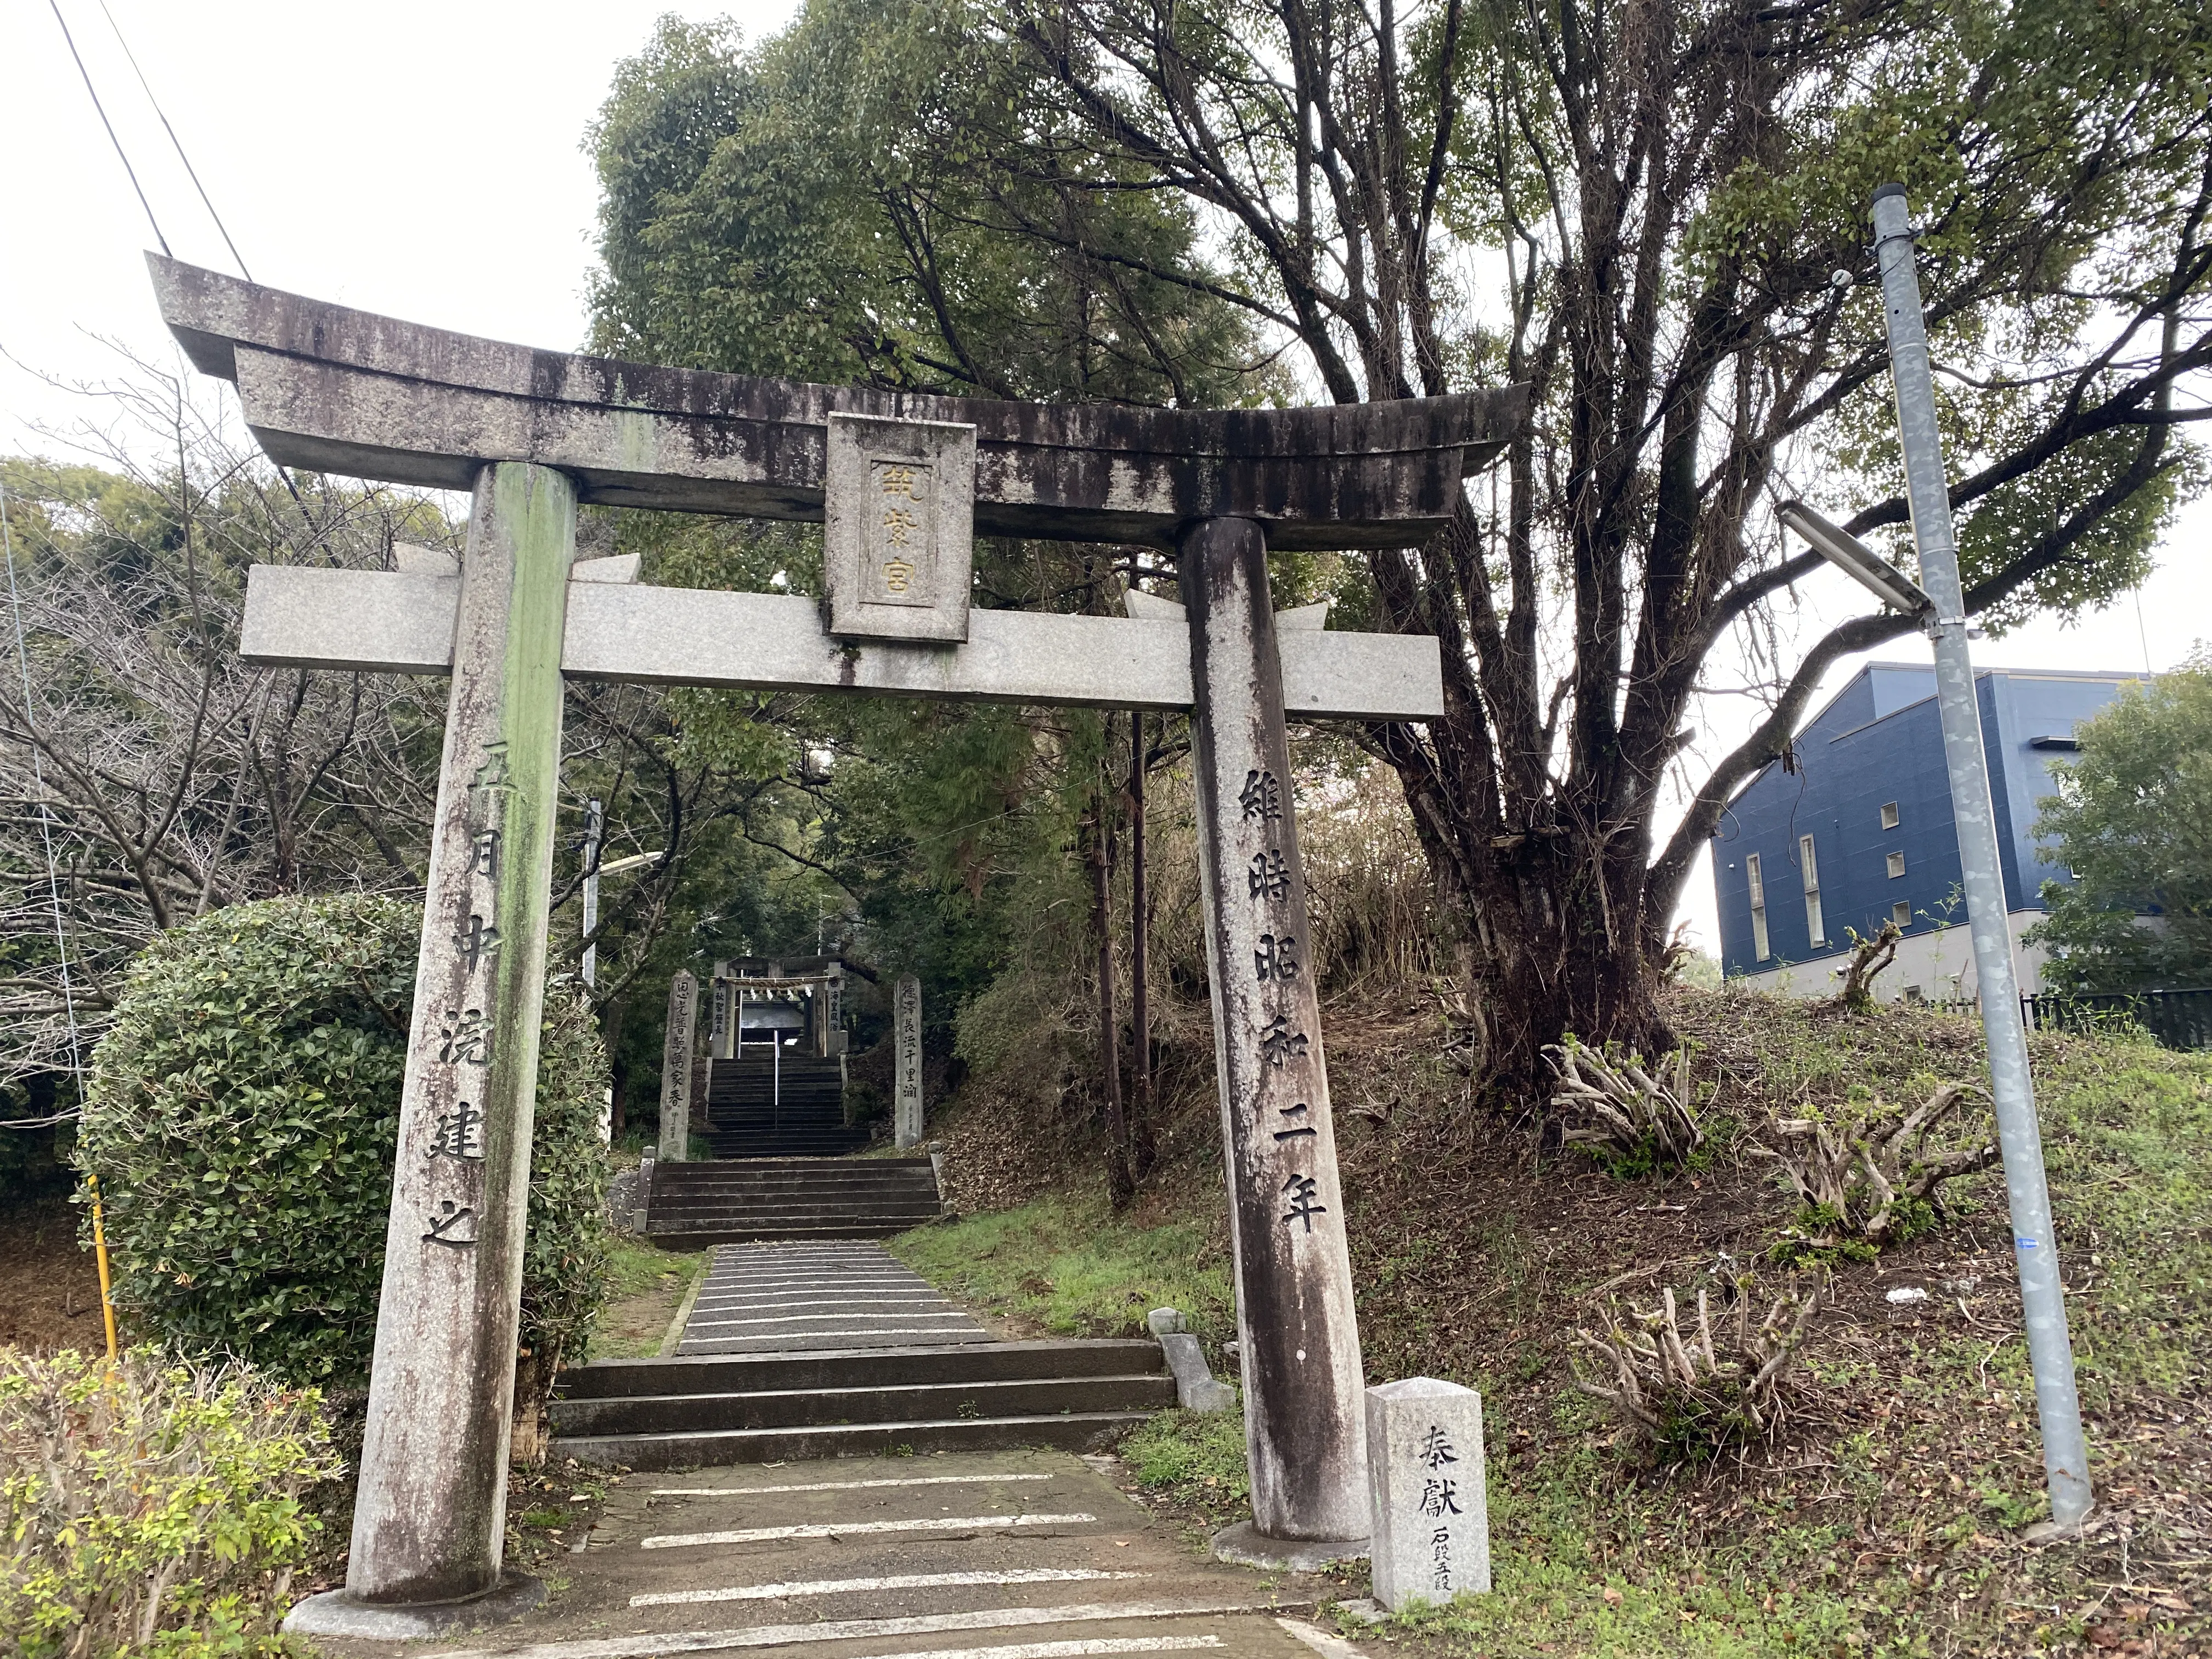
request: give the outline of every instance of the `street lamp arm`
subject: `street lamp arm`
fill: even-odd
[[[1778,509],[1783,524],[1807,542],[1821,556],[1860,583],[1886,604],[1910,617],[1919,617],[1933,611],[1935,603],[1924,591],[1859,539],[1802,503],[1791,501]]]

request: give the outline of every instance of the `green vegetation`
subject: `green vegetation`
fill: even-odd
[[[1146,1314],[1161,1306],[1178,1307],[1212,1354],[1234,1332],[1228,1263],[1201,1225],[1176,1222],[1145,1227],[1113,1214],[1103,1201],[1054,1196],[1007,1212],[921,1228],[891,1241],[892,1252],[949,1295],[971,1306],[1029,1324],[1054,1335],[1119,1336],[1146,1334]]]
[[[134,1328],[194,1353],[234,1353],[291,1381],[347,1382],[367,1375],[380,1286],[421,911],[398,900],[353,896],[269,901],[222,908],[162,933],[137,959],[95,1061],[78,1144],[79,1166],[100,1177],[119,1307]],[[590,1011],[566,984],[546,996],[532,1151],[520,1338],[538,1387],[548,1386],[559,1356],[580,1346],[601,1297],[605,1164],[598,1129],[606,1066]]]
[[[642,1358],[656,1355],[684,1298],[711,1263],[712,1251],[678,1254],[618,1237],[609,1243],[602,1301],[585,1352],[588,1359]]]
[[[2075,730],[2081,750],[2074,763],[2053,769],[2058,789],[2046,800],[2034,831],[2047,856],[2072,872],[2071,883],[2046,883],[2042,894],[2049,912],[2029,937],[2053,949],[2045,975],[2056,986],[2087,993],[2212,985],[2212,658],[2202,657],[2143,689],[2127,687],[2108,708]],[[2144,910],[2155,915],[2155,922],[2137,920]]]
[[[1653,1469],[1649,1441],[1572,1386],[1569,1335],[1656,1308],[1663,1285],[1693,1309],[1697,1290],[1749,1282],[1755,1322],[1782,1284],[1758,1265],[1802,1204],[1740,1130],[1715,1134],[1698,1168],[1622,1183],[1576,1157],[1531,1163],[1525,1130],[1458,1121],[1437,1073],[1451,1028],[1431,1018],[1410,1030],[1370,1001],[1330,1010],[1331,1079],[1340,1102],[1371,1103],[1387,1122],[1340,1109],[1338,1127],[1368,1375],[1437,1375],[1483,1390],[1497,1595],[1389,1625],[1401,1645],[1455,1659],[1556,1652],[1586,1659],[1889,1651],[2011,1656],[2063,1649],[2094,1624],[2101,1644],[2189,1634],[2212,1599],[2201,1542],[2212,1343],[2212,1055],[2172,1053],[2140,1038],[2035,1034],[2033,1047],[2084,1406],[2108,1529],[2063,1548],[2037,1547],[2021,1534],[2048,1513],[1998,1170],[1962,1175],[1869,1262],[1844,1260],[1804,1344],[1785,1423],[1692,1468]],[[1075,1146],[1062,1176],[1014,1164],[1048,1194],[1013,1210],[908,1236],[900,1248],[930,1278],[986,1304],[1042,1318],[1045,1285],[1075,1287],[1096,1330],[1154,1300],[1161,1267],[1195,1259],[1218,1218],[1218,1187],[1197,1151],[1214,1102],[1200,1081],[1166,1106],[1166,1128],[1185,1151],[1144,1196],[1166,1249],[1092,1202],[1052,1194],[1096,1183]],[[1778,1112],[1840,1121],[1872,1099],[1927,1102],[1942,1085],[1982,1077],[1978,1027],[1961,1018],[1891,1006],[1860,1018],[1822,1004],[1683,990],[1671,994],[1668,1018],[1699,1049],[1711,1122],[1765,1123]],[[1246,1480],[1237,1420],[1164,1413],[1122,1447],[1140,1491],[1196,1530],[1242,1517]],[[1029,1158],[1047,1120],[1006,1121],[1025,1097],[981,1073],[966,1086],[988,1125],[947,1114],[954,1183],[998,1178],[969,1159]],[[1987,1105],[1969,1098],[1956,1133],[1970,1144],[1988,1134]],[[1887,1304],[1897,1285],[1924,1286],[1924,1302]]]
[[[1249,1499],[1250,1487],[1242,1415],[1237,1413],[1197,1413],[1178,1410],[1161,1411],[1123,1443],[1119,1454],[1130,1467],[1140,1487],[1185,1503],[1240,1504]]]
[[[0,1348],[0,1644],[21,1659],[144,1652],[168,1659],[214,1659],[293,1650],[275,1632],[291,1578],[322,1524],[301,1503],[308,1486],[340,1473],[315,1391],[293,1391],[240,1364],[203,1369],[135,1350],[117,1364],[69,1351],[45,1358]]]
[[[2185,419],[2161,411],[2200,354],[2203,297],[2203,7],[1918,0],[1808,28],[1796,8],[1729,11],[1663,0],[1629,27],[1606,5],[1350,11],[1314,0],[1159,9],[1078,0],[1046,9],[816,0],[769,37],[670,20],[617,73],[590,141],[602,188],[593,345],[623,356],[928,393],[1182,408],[1376,401],[1527,386],[1534,420],[1429,558],[1389,551],[1314,560],[1341,625],[1437,632],[1472,677],[1426,737],[1381,746],[1422,819],[1423,913],[1454,940],[1457,987],[1484,1007],[1485,1088],[1517,1097],[1540,1083],[1540,1051],[1565,1032],[1656,1048],[1658,985],[1679,960],[1666,925],[1736,784],[1785,754],[1825,659],[1909,631],[1903,615],[1856,614],[1776,662],[1777,706],[1692,785],[1686,814],[1662,828],[1651,781],[1697,720],[1707,659],[1746,605],[1784,590],[1762,506],[1777,432],[1801,441],[1825,505],[1899,531],[1895,414],[1869,367],[1881,313],[1866,259],[1869,192],[1890,179],[1911,187],[1935,350],[1983,367],[1943,392],[1966,581],[1990,629],[2097,607],[2141,580],[2179,503],[2202,483]],[[918,921],[934,885],[940,925],[877,935],[928,952],[947,1012],[1023,960],[1024,924],[1045,914],[982,826],[1025,818],[1054,854],[1111,864],[1113,806],[1077,804],[1091,833],[1050,842],[1040,803],[1084,785],[1085,720],[935,710],[911,719],[937,743],[913,765],[872,741],[906,811],[855,818],[844,782],[791,811],[864,909]],[[1123,592],[1167,575],[1152,555],[985,539],[975,550],[979,605],[1110,614]],[[714,747],[821,718],[806,700],[679,696],[687,741]],[[809,592],[816,538],[777,532],[762,577]],[[1036,734],[1038,776],[1025,794],[994,757],[1023,747]],[[1532,644],[1558,605],[1559,653]]]

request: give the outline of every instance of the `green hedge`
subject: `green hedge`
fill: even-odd
[[[221,909],[162,935],[133,964],[112,1031],[97,1049],[77,1148],[78,1166],[100,1176],[119,1307],[133,1329],[192,1352],[233,1353],[289,1381],[350,1382],[366,1376],[372,1351],[421,914],[416,904],[364,896],[266,901]],[[547,993],[536,1111],[521,1340],[544,1370],[563,1352],[579,1352],[603,1292],[605,1164],[598,1129],[607,1065],[589,1010],[571,987],[557,981]]]

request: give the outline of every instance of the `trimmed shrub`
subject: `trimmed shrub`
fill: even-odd
[[[234,1354],[291,1382],[355,1383],[368,1371],[380,1279],[421,912],[400,900],[360,896],[270,900],[216,911],[159,937],[134,963],[111,1031],[96,1049],[76,1160],[100,1177],[119,1306],[134,1328],[191,1352]],[[570,983],[557,981],[548,991],[541,1046],[522,1305],[526,1401],[548,1380],[562,1352],[579,1349],[603,1293],[605,1161],[598,1132],[607,1065],[588,1009]]]
[[[203,1369],[136,1350],[116,1365],[70,1350],[44,1358],[0,1348],[0,1640],[26,1659],[139,1650],[176,1659],[289,1651],[275,1633],[292,1576],[321,1524],[301,1503],[307,1488],[340,1472],[314,1391],[291,1391],[240,1364]]]

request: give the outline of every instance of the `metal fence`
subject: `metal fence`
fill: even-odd
[[[2024,1018],[2032,1029],[2087,1034],[2117,1028],[2140,1028],[2162,1046],[2175,1049],[2212,1049],[2212,987],[2113,994],[2051,993],[2021,997]],[[1977,1015],[1980,1007],[1978,1000],[1931,1000],[1924,1006],[1948,1012]]]

